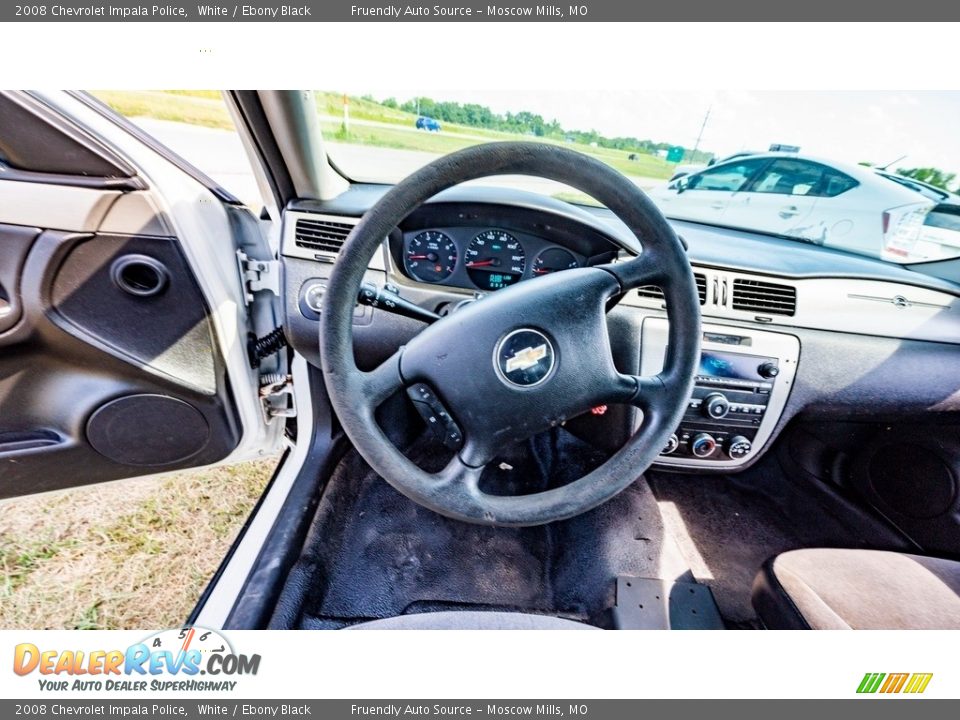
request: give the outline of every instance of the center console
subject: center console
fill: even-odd
[[[770,438],[784,409],[795,374],[799,355],[799,340],[791,335],[766,331],[704,324],[702,330],[700,362],[695,384],[682,421],[658,459],[657,464],[684,467],[736,468],[754,457]],[[643,322],[641,352],[641,375],[655,375],[662,369],[668,335],[668,322],[660,318],[647,318]]]

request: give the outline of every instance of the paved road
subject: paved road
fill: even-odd
[[[147,118],[137,118],[135,122],[155,137],[198,167],[228,190],[253,207],[258,207],[260,203],[258,189],[239,138],[235,132]],[[395,182],[439,156],[433,153],[337,143],[329,143],[330,157],[355,180],[390,181]],[[494,186],[505,185],[547,195],[563,192],[573,192],[571,188],[553,181],[522,176],[502,176],[475,181],[471,184]],[[641,188],[648,188],[663,181],[655,178],[632,177]]]

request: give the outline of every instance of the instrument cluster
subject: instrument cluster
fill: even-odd
[[[455,228],[422,229],[405,233],[403,239],[403,271],[411,278],[420,282],[491,291],[501,289],[526,279],[587,265],[587,258],[564,247],[535,236],[497,228]]]

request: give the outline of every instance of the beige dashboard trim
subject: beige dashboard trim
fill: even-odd
[[[773,329],[804,328],[900,339],[923,340],[960,344],[960,298],[943,292],[893,282],[850,278],[807,278],[795,279],[693,266],[694,272],[706,274],[708,293],[702,311],[705,319],[735,320]],[[790,317],[733,310],[731,293],[724,288],[733,288],[733,279],[752,279],[796,287],[796,314]],[[634,292],[622,301],[627,306],[661,310],[663,305],[662,301],[640,297]]]
[[[96,232],[112,205],[122,193],[115,190],[103,190],[4,180],[0,180],[0,223],[72,232]]]

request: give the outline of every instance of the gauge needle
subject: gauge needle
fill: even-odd
[[[424,259],[428,259],[428,255],[409,255],[408,258],[411,259],[415,260]]]
[[[495,261],[492,258],[487,260],[470,262],[465,265],[468,267],[477,267],[488,266],[493,265]]]
[[[535,269],[532,271],[536,274],[546,274],[550,272],[552,272],[548,269]]]

